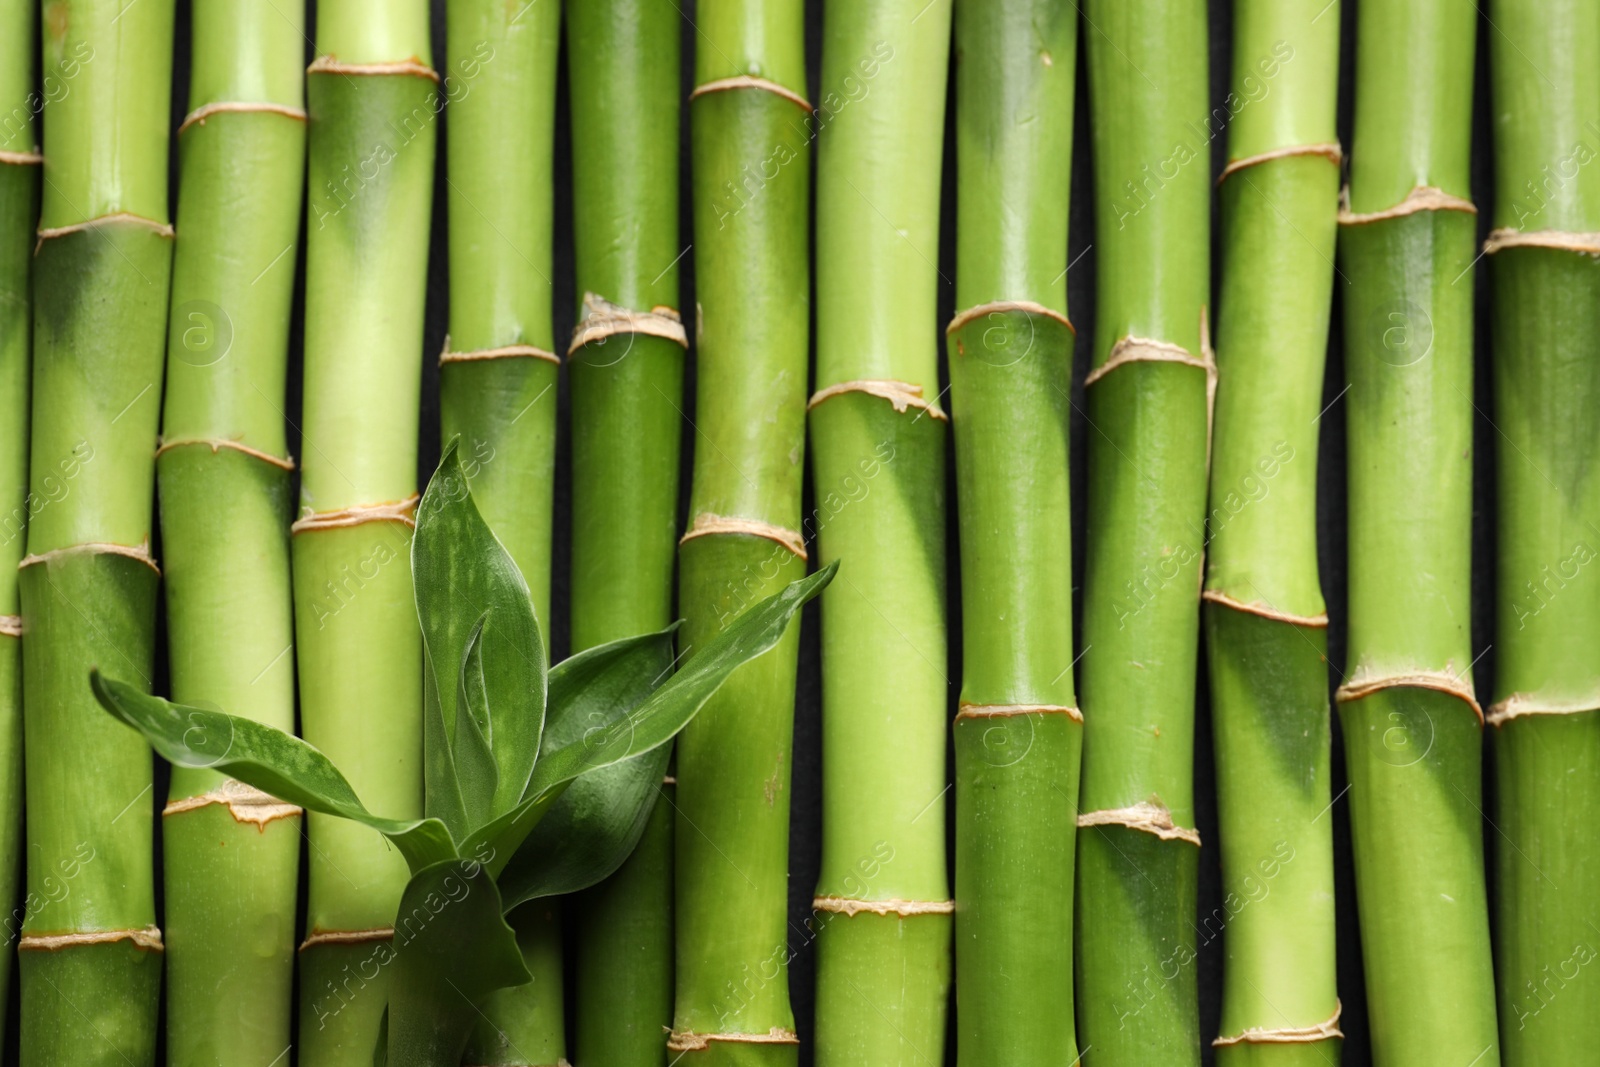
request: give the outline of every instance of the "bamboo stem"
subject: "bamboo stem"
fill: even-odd
[[[951,964],[951,911],[945,851],[946,660],[944,415],[939,406],[938,351],[926,332],[935,315],[940,177],[951,13],[950,0],[831,0],[825,5],[821,107],[810,123],[820,129],[817,201],[817,390],[810,401],[815,497],[825,518],[818,539],[820,564],[842,561],[838,579],[822,597],[823,727],[823,855],[817,890],[816,1063],[821,1067],[942,1062]]]
[[[1349,280],[1345,303],[1349,517],[1349,661],[1338,697],[1349,773],[1352,828],[1367,993],[1375,1057],[1386,1064],[1499,1063],[1482,846],[1481,721],[1471,682],[1470,597],[1472,478],[1472,276],[1475,214],[1468,199],[1475,9],[1460,0],[1364,3],[1358,21],[1355,131],[1347,211],[1341,215],[1341,275]]]
[[[572,111],[577,283],[582,302],[571,346],[572,500],[571,644],[573,651],[664,627],[672,620],[685,336],[678,309],[678,201],[681,14],[670,0],[590,0],[567,8]],[[630,1066],[666,1064],[666,1028],[672,1019],[672,822],[668,806],[658,804],[637,850],[611,878],[578,898],[574,1049],[583,1062]]]
[[[1085,723],[1077,886],[1079,1036],[1091,1065],[1199,1062],[1194,918],[1199,837],[1193,829],[1193,714],[1210,390],[1213,379],[1208,342],[1209,141],[1218,131],[1207,111],[1206,9],[1196,0],[1130,5],[1096,0],[1084,8],[1094,154],[1099,288],[1093,368],[1086,381],[1089,405],[1088,509],[1081,686]]]
[[[418,1],[326,0],[318,6],[317,56],[307,79],[309,137],[303,475],[292,549],[303,734],[340,767],[369,808],[396,817],[421,815],[421,643],[413,602],[408,505],[415,495],[423,306],[439,95],[431,63],[427,5]],[[314,1067],[370,1064],[385,1001],[394,914],[408,875],[404,860],[372,830],[336,818],[310,816],[308,939],[302,944],[300,1062]]]
[[[293,627],[289,565],[290,473],[282,411],[304,170],[303,39],[299,8],[286,12],[272,3],[201,0],[194,5],[190,119],[181,126],[182,169],[168,346],[167,390],[158,465],[173,699],[225,709],[291,732],[294,725]],[[301,819],[297,807],[277,804],[211,770],[176,768],[163,821],[169,982],[168,1050],[175,1066],[235,1062],[289,1047]]]
[[[1073,334],[1066,318],[1065,278],[1078,8],[1060,0],[958,0],[955,6],[958,225],[956,318],[947,330],[962,543],[963,683],[955,730],[957,1061],[966,1067],[1003,1063],[1070,1063],[1077,1059],[1071,967],[1075,841],[1082,729],[1072,677],[1072,564],[1068,450]]]
[[[1317,0],[1288,3],[1242,0],[1235,10],[1233,98],[1243,102],[1228,129],[1229,163],[1222,180],[1223,258],[1215,437],[1212,467],[1204,612],[1212,696],[1224,892],[1222,909],[1200,918],[1202,944],[1224,936],[1227,953],[1217,1062],[1223,1065],[1305,1065],[1337,1062],[1338,1040],[1330,771],[1331,732],[1326,655],[1326,610],[1318,579],[1316,544],[1317,447],[1335,250],[1339,160],[1335,134],[1340,11]]]
[[[800,521],[808,350],[810,140],[806,125],[803,3],[713,0],[696,11],[699,33],[692,108],[698,314],[696,448],[690,527],[681,547],[682,648],[688,657],[742,611],[806,572]],[[789,1002],[787,909],[790,773],[799,628],[795,623],[779,647],[734,675],[677,739],[676,1000],[670,1050],[681,1050],[684,1064],[797,1064],[798,1039]]]
[[[1494,355],[1499,547],[1494,723],[1499,791],[1496,822],[1508,840],[1496,859],[1499,1020],[1508,1065],[1581,1062],[1600,1042],[1600,992],[1574,976],[1597,954],[1600,886],[1589,827],[1600,809],[1600,608],[1585,572],[1600,543],[1600,485],[1595,472],[1600,440],[1593,415],[1600,392],[1600,181],[1590,166],[1600,145],[1600,16],[1588,5],[1500,1],[1492,7],[1498,33],[1491,38],[1497,196],[1490,244],[1494,289]]]

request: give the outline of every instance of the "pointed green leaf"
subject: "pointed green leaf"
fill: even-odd
[[[392,820],[373,815],[366,809],[346,779],[320,751],[298,738],[252,720],[170,702],[103,675],[93,670],[89,680],[97,698],[110,714],[143,735],[157,752],[176,766],[216,769],[292,804],[365,824],[393,840],[413,872],[458,855],[445,824],[434,819]]]
[[[482,657],[483,635],[487,614],[479,620],[468,641],[459,673],[456,725],[452,749],[455,769],[469,825],[475,827],[490,821],[495,813],[493,806],[498,780],[498,772],[486,732],[489,727],[486,686]]]
[[[470,830],[451,746],[450,733],[446,728],[442,703],[439,697],[436,680],[441,675],[448,677],[448,672],[433,670],[425,649],[424,706],[424,758],[425,814],[444,822],[455,839],[464,839]]]

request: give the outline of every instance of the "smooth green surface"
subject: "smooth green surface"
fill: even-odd
[[[945,1004],[951,980],[951,916],[943,915],[896,916],[864,913],[851,917],[836,913],[816,916],[818,997],[815,1006],[819,1023],[815,1041],[815,1062],[897,1065],[941,1064],[947,1015]]]
[[[156,1021],[163,954],[138,948],[126,940],[90,949],[21,954],[19,965],[22,1029],[21,1064],[42,1067],[70,1064],[88,1067],[118,1067],[156,1063]],[[76,992],[96,988],[108,991],[105,995],[83,996]]]
[[[357,944],[330,944],[299,952],[299,991],[297,1053],[300,1063],[369,1065],[372,1061],[387,1001],[396,953],[391,939]]]

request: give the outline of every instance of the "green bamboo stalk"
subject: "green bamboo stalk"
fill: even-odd
[[[1358,22],[1355,127],[1347,210],[1341,212],[1341,275],[1347,281],[1345,307],[1349,513],[1349,662],[1337,697],[1345,740],[1366,987],[1375,1061],[1390,1065],[1499,1062],[1483,857],[1480,772],[1482,720],[1471,683],[1470,606],[1472,475],[1472,276],[1475,212],[1468,198],[1475,7],[1463,0],[1403,0],[1363,5]]]
[[[1218,1065],[1318,1065],[1338,1062],[1338,1039],[1330,771],[1331,721],[1327,689],[1326,610],[1318,579],[1316,543],[1317,450],[1335,249],[1340,155],[1336,127],[1340,9],[1321,0],[1241,0],[1236,7],[1228,166],[1222,174],[1223,268],[1218,354],[1221,381],[1216,400],[1204,607],[1212,704],[1223,877],[1223,905],[1200,920],[1199,940],[1206,944],[1227,934]]]
[[[17,566],[26,551],[26,527],[30,509],[43,503],[30,500],[28,474],[31,325],[30,268],[38,218],[41,163],[34,118],[45,100],[35,85],[35,0],[0,0],[0,20],[5,43],[0,45],[0,436],[0,548],[0,812],[0,908],[4,913],[4,958],[0,960],[0,1004],[9,1003],[13,956],[26,908],[17,906],[23,847],[22,631]]]
[[[293,565],[302,726],[305,738],[337,763],[369,808],[397,817],[421,815],[421,645],[408,558],[415,498],[422,322],[439,94],[431,63],[427,4],[419,0],[326,0],[318,8],[317,59],[309,69],[307,280],[301,517],[294,526]],[[386,1000],[395,911],[409,875],[402,857],[369,828],[315,814],[309,820],[308,937],[301,947],[300,1063],[314,1067],[370,1064]]]
[[[445,443],[457,437],[475,503],[526,579],[548,642],[558,357],[554,352],[551,314],[553,137],[560,8],[550,1],[508,5],[498,0],[474,0],[447,6],[446,96],[449,102],[450,341],[440,363],[441,423]],[[466,1053],[465,1063],[490,1067],[556,1064],[565,1052],[559,927],[549,902],[539,902],[514,912],[512,920],[534,981],[493,993]]]
[[[689,529],[680,548],[682,647],[686,659],[750,606],[806,573],[806,557],[800,523],[808,353],[810,143],[806,100],[803,0],[706,0],[697,9],[696,89],[692,95],[698,336],[697,443]],[[671,1049],[686,1064],[792,1065],[798,1062],[798,1039],[788,993],[787,907],[790,775],[799,628],[793,624],[779,647],[733,676],[677,739],[676,998]]]
[[[1193,828],[1193,714],[1208,439],[1208,393],[1215,374],[1208,346],[1209,141],[1221,131],[1207,110],[1206,7],[1200,0],[1139,4],[1094,0],[1084,7],[1094,155],[1099,289],[1094,357],[1086,383],[1089,405],[1088,508],[1081,686],[1085,723],[1076,903],[1079,1036],[1091,1066],[1198,1063],[1195,908],[1199,836]]]
[[[34,314],[30,492],[40,503],[30,522],[20,577],[27,774],[27,890],[40,904],[26,913],[20,947],[22,1064],[154,1062],[161,967],[152,866],[151,759],[140,740],[101,715],[86,680],[91,665],[113,663],[147,686],[152,675],[158,571],[149,550],[172,240],[166,213],[173,5],[165,0],[124,8],[113,0],[65,0],[42,10],[43,70],[65,87],[43,114],[46,183],[33,274]]]
[[[1592,165],[1600,148],[1600,16],[1591,5],[1500,0],[1492,8],[1498,33],[1491,37],[1497,198],[1488,251],[1493,257],[1499,547],[1495,698],[1488,720],[1496,727],[1498,799],[1496,822],[1506,839],[1496,861],[1499,1018],[1508,1065],[1582,1062],[1600,1042],[1600,988],[1578,974],[1600,954],[1600,874],[1589,829],[1600,808],[1600,606],[1585,572],[1600,543],[1600,431],[1593,416],[1600,390],[1600,173]]]
[[[586,0],[566,5],[571,98],[577,291],[581,296],[580,319],[569,348],[572,440],[572,554],[570,636],[572,651],[662,628],[671,622],[685,339],[678,312],[678,201],[681,14],[672,0]],[[673,990],[671,809],[658,803],[637,850],[613,876],[577,900],[575,1049],[581,1062],[629,1067],[664,1064]]]
[[[962,545],[963,683],[955,728],[957,1048],[961,1065],[1072,1063],[1077,1058],[1071,961],[1076,820],[1082,729],[1073,683],[1071,507],[1068,467],[1073,332],[1066,316],[1067,241],[1078,7],[1064,0],[957,0],[955,10],[958,197],[957,315],[947,331]]]
[[[938,350],[926,332],[935,315],[940,179],[951,17],[951,0],[829,0],[825,7],[821,100],[810,125],[820,129],[817,204],[817,391],[810,400],[820,564],[841,561],[840,577],[822,602],[823,852],[814,908],[817,913],[816,1063],[821,1067],[942,1063],[951,965],[951,911],[945,852],[946,663],[944,414],[938,404]]]

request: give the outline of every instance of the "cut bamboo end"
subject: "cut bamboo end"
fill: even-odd
[[[281,115],[303,123],[307,121],[307,113],[302,109],[274,103],[258,102],[214,102],[198,108],[188,114],[178,128],[177,134],[181,136],[186,130],[195,125],[204,125],[207,120],[217,114],[230,113],[269,113]]]
[[[693,89],[689,97],[690,101],[707,94],[742,89],[750,89],[772,93],[794,103],[808,113],[813,111],[812,105],[801,95],[778,83],[763,78],[747,75],[740,75],[707,82]]]
[[[23,621],[21,615],[0,615],[0,635],[6,636],[21,637],[23,632]]]
[[[1330,1017],[1312,1026],[1275,1028],[1253,1027],[1247,1028],[1238,1035],[1220,1036],[1212,1042],[1214,1048],[1246,1043],[1275,1043],[1279,1044],[1310,1043],[1344,1037],[1338,1025],[1342,1012],[1342,1003],[1336,998],[1335,1009]]]
[[[317,930],[309,934],[299,946],[299,951],[323,945],[349,945],[373,943],[392,940],[394,936],[393,927],[384,927],[347,931],[333,931]]]
[[[1337,220],[1339,225],[1364,225],[1402,217],[1419,212],[1448,210],[1477,215],[1477,209],[1471,202],[1432,186],[1417,186],[1399,203],[1385,210],[1369,213],[1352,213],[1349,207],[1350,199],[1348,185],[1341,192],[1340,207]]]
[[[340,62],[334,55],[320,55],[307,67],[307,74],[336,74],[350,76],[379,76],[392,75],[425,77],[437,83],[441,80],[435,70],[415,57],[399,61],[389,62],[353,64]]]
[[[136,929],[89,931],[43,935],[25,935],[20,938],[18,944],[19,951],[57,951],[91,945],[131,941],[138,948],[149,951],[164,952],[164,946],[161,931],[154,926]]]
[[[158,576],[162,572],[149,551],[149,543],[147,539],[138,546],[130,546],[106,542],[88,542],[25,556],[18,564],[18,570],[39,564],[53,564],[59,560],[79,555],[100,554],[118,555],[133,559],[150,567]]]
[[[1591,702],[1563,703],[1543,701],[1531,694],[1515,693],[1491,706],[1486,717],[1486,723],[1497,727],[1513,719],[1530,716],[1548,716],[1575,715],[1600,710],[1600,696]]]
[[[1081,710],[1075,706],[1043,704],[1019,704],[979,705],[962,702],[958,708],[957,720],[966,718],[975,719],[1018,716],[1037,714],[1062,714],[1080,724],[1084,721]]]
[[[558,365],[562,362],[560,356],[553,352],[531,345],[510,345],[493,348],[461,352],[452,351],[450,347],[451,339],[447,333],[439,359],[440,366],[452,363],[517,358],[531,358],[547,361]]]
[[[1264,603],[1239,601],[1220,591],[1207,589],[1202,592],[1202,599],[1244,613],[1255,615],[1272,620],[1312,629],[1326,629],[1330,623],[1325,612],[1314,616],[1304,616],[1282,611]]]
[[[400,522],[415,529],[414,513],[420,498],[418,493],[400,501],[353,506],[348,508],[325,512],[308,512],[291,525],[291,533],[295,534],[317,530],[355,526],[372,522]]]
[[[218,438],[191,437],[185,438],[163,439],[154,453],[158,458],[169,450],[190,446],[206,446],[215,454],[224,448],[237,451],[287,471],[295,470],[295,463],[292,457],[281,457],[253,448],[235,440]]]
[[[641,334],[660,337],[677,343],[686,349],[689,343],[678,310],[658,305],[647,312],[637,312],[609,301],[595,293],[586,292],[583,299],[583,309],[579,323],[575,326],[567,352],[569,358],[580,348],[619,334]]]
[[[794,1031],[778,1027],[773,1027],[764,1033],[708,1033],[668,1030],[667,1049],[674,1052],[704,1051],[713,1043],[799,1045],[799,1037]]]
[[[43,155],[36,150],[31,152],[0,151],[0,164],[11,165],[38,165],[43,163],[44,159]]]
[[[1168,808],[1158,803],[1147,801],[1129,807],[1081,813],[1078,817],[1077,824],[1080,828],[1094,826],[1120,826],[1154,835],[1163,840],[1180,840],[1201,847],[1201,839],[1197,830],[1176,825]]]
[[[216,788],[196,796],[169,801],[161,813],[165,817],[214,805],[225,805],[236,822],[254,824],[263,834],[268,824],[276,820],[300,816],[304,811],[298,806],[290,804],[240,781],[228,779]]]
[[[767,539],[780,545],[802,560],[808,560],[803,538],[798,532],[757,520],[702,512],[695,516],[688,531],[680,538],[679,545],[700,537],[725,534],[744,535]]]
[[[814,911],[839,914],[851,917],[861,913],[907,917],[922,915],[943,915],[954,914],[954,901],[913,901],[901,899],[873,901],[833,896],[819,896],[814,898],[812,905]]]
[[[952,334],[972,321],[991,314],[1015,312],[1046,317],[1062,324],[1075,338],[1076,330],[1066,315],[1032,301],[1008,301],[991,302],[973,307],[959,313],[952,318],[945,331],[947,336]]]
[[[948,416],[933,402],[923,398],[923,386],[896,380],[886,379],[859,379],[834,384],[819,390],[808,400],[807,411],[811,410],[830,398],[852,392],[858,392],[887,399],[898,413],[903,413],[914,406],[938,420],[948,422]]]
[[[1472,685],[1453,673],[1428,671],[1392,675],[1376,678],[1356,678],[1346,682],[1336,690],[1335,699],[1337,703],[1348,703],[1388,688],[1421,688],[1443,692],[1457,697],[1469,705],[1482,725],[1486,718],[1476,699]]]
[[[176,235],[172,225],[132,213],[124,212],[115,212],[78,223],[60,227],[40,228],[36,234],[37,239],[35,254],[43,247],[45,241],[71,235],[106,225],[117,224],[127,224],[144,226],[150,229],[159,237],[172,238]]]
[[[1259,165],[1281,159],[1303,156],[1320,156],[1328,159],[1337,167],[1342,165],[1343,158],[1341,145],[1337,142],[1322,143],[1288,146],[1232,161],[1227,164],[1216,180],[1216,184],[1220,186],[1226,178],[1235,173]]]
[[[1525,232],[1510,228],[1499,228],[1491,231],[1484,243],[1482,251],[1488,256],[1507,248],[1526,247],[1550,249],[1592,255],[1600,255],[1600,233],[1589,233],[1546,230]]]

